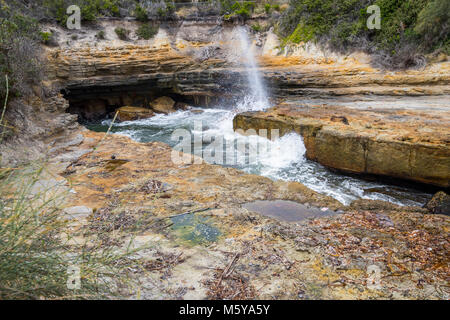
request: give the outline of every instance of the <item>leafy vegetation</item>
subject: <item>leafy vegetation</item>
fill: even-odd
[[[388,67],[409,67],[420,63],[418,55],[431,52],[437,49],[442,49],[448,53],[449,33],[448,15],[450,11],[450,1],[434,0],[407,0],[403,1],[389,0],[345,0],[341,1],[325,0],[291,0],[289,8],[283,13],[281,21],[278,26],[278,31],[284,38],[284,43],[298,43],[312,41],[325,45],[336,51],[345,52],[360,49],[379,56],[378,61]],[[381,10],[381,30],[369,30],[366,23],[369,16],[366,9],[371,5],[378,5]]]
[[[138,21],[144,22],[148,20],[148,16],[146,10],[139,5],[137,5],[135,10],[134,13],[135,16]]]
[[[51,32],[40,32],[40,33],[42,40],[43,43],[46,44],[50,41],[52,34]]]
[[[21,3],[0,1],[0,98],[3,99],[6,93],[5,75],[8,75],[10,92],[12,96],[16,96],[26,94],[31,91],[31,85],[36,83],[40,80],[42,73],[40,57],[41,49],[39,43],[50,39],[50,35],[40,33],[37,19],[27,14],[26,8]]]
[[[105,38],[105,31],[103,30],[101,30],[96,34],[96,38],[100,40],[104,40]]]
[[[140,39],[143,39],[148,40],[153,37],[158,33],[159,27],[160,26],[155,26],[149,23],[145,24],[142,24],[138,29],[136,32],[136,33]]]
[[[450,1],[433,1],[428,3],[424,9],[419,13],[417,22],[414,29],[417,34],[421,35],[425,45],[433,47],[433,46],[443,48],[441,49],[449,55],[450,49],[450,40],[449,36],[450,26]]]
[[[115,32],[119,38],[119,39],[123,40],[127,40],[128,38],[129,32],[130,31],[124,28],[118,27],[114,30]]]
[[[138,21],[145,22],[149,20],[154,20],[158,19],[163,20],[170,20],[177,18],[175,13],[176,9],[174,2],[170,0],[156,0],[152,1],[148,0],[136,0],[135,3],[134,15]]]
[[[119,12],[120,0],[41,0],[43,7],[46,13],[46,18],[50,20],[55,20],[63,26],[65,26],[68,18],[67,9],[70,5],[76,5],[80,7],[81,13],[81,19],[84,21],[94,21],[101,16],[119,16],[120,10]]]
[[[157,13],[160,18],[168,18],[173,17],[173,16],[175,12],[175,7],[173,3],[167,2],[166,1],[165,6],[162,6],[157,9]]]
[[[247,1],[243,2],[231,1],[223,0],[225,1],[221,1],[222,12],[225,13],[224,18],[224,20],[230,20],[235,17],[241,18],[245,20],[246,19],[248,19],[251,15],[255,7],[255,3]]]
[[[251,27],[253,31],[257,32],[261,32],[262,28],[262,27],[261,25],[257,23],[257,24],[252,25]]]

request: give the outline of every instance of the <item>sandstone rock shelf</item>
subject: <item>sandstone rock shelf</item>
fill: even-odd
[[[226,267],[235,255],[239,255],[233,275],[243,280],[239,285],[248,288],[250,297],[258,299],[298,299],[300,287],[302,297],[312,299],[446,298],[448,267],[445,258],[448,242],[449,218],[442,215],[428,215],[423,208],[399,207],[385,202],[363,200],[357,201],[350,206],[343,206],[334,199],[317,193],[296,182],[273,181],[264,177],[246,174],[238,170],[205,163],[179,166],[170,161],[172,148],[162,143],[139,143],[124,136],[90,132],[85,129],[83,143],[77,147],[88,152],[73,163],[62,173],[75,189],[66,206],[92,214],[79,214],[73,221],[74,231],[83,234],[87,228],[113,226],[110,232],[95,228],[106,244],[126,245],[133,236],[134,246],[147,245],[147,249],[138,253],[144,265],[153,265],[157,259],[164,261],[174,256],[181,258],[159,268],[131,271],[140,279],[142,299],[199,299],[212,298],[211,291],[217,281],[218,271]],[[338,214],[297,223],[288,223],[267,218],[245,208],[244,203],[269,199],[289,200],[320,208],[339,209]],[[186,226],[187,237],[175,228],[167,227],[167,223],[176,223],[171,217],[180,213],[198,210],[205,209],[197,215],[202,223],[207,224],[216,231],[218,236],[205,242],[194,242],[190,236],[190,225]],[[378,290],[371,290],[366,287],[367,267],[376,261],[382,272],[382,284]],[[222,279],[222,285],[233,289],[233,277]],[[120,165],[109,166],[112,154],[121,159]],[[433,279],[418,287],[418,279]],[[220,298],[231,298],[230,294]],[[195,219],[187,221],[195,224]]]
[[[217,56],[199,60],[195,53],[207,49],[209,45],[193,45],[192,52],[166,44],[157,46],[129,45],[119,47],[64,49],[56,49],[48,53],[50,64],[49,76],[50,80],[66,90],[69,97],[75,98],[104,95],[133,90],[138,91],[163,91],[186,96],[204,96],[208,97],[234,95],[238,95],[246,91],[246,71],[237,61],[230,61],[221,56],[218,52]],[[445,62],[420,70],[393,72],[384,72],[353,61],[338,63],[315,61],[310,63],[289,59],[260,57],[261,74],[270,90],[273,94],[280,97],[303,94],[329,95],[370,94],[405,96],[410,95],[438,95],[449,94],[450,72],[450,62]]]
[[[352,173],[371,174],[400,178],[447,188],[450,187],[450,106],[444,103],[443,108],[432,110],[415,109],[406,105],[395,109],[383,108],[355,107],[359,104],[355,101],[353,107],[347,107],[323,104],[319,105],[303,104],[299,101],[279,105],[265,112],[248,112],[237,115],[234,119],[234,129],[279,129],[281,135],[294,131],[302,135],[306,149],[306,157],[328,167]],[[448,97],[444,97],[442,101],[448,101]]]

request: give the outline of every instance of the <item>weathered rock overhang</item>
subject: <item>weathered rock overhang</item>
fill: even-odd
[[[79,114],[82,120],[98,120],[122,106],[148,107],[151,101],[161,96],[168,96],[179,102],[187,103],[191,105],[206,107],[223,103],[228,103],[236,99],[243,94],[241,90],[245,87],[245,83],[240,72],[222,69],[218,70],[197,70],[168,73],[137,74],[129,76],[111,76],[97,77],[67,82],[61,91],[66,99],[70,102],[69,112]]]
[[[380,135],[361,132],[357,133],[338,129],[322,121],[313,119],[293,119],[285,118],[281,119],[259,112],[246,112],[235,116],[233,123],[234,129],[251,130],[269,129],[278,129],[281,136],[294,131],[302,136],[306,149],[306,157],[327,167],[348,173],[392,177],[445,188],[450,188],[450,148],[448,144],[413,143],[405,141],[397,141],[390,139],[385,139]]]

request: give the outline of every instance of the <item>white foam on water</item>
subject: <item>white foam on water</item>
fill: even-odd
[[[259,158],[260,164],[264,167],[261,171],[262,175],[267,175],[276,174],[277,171],[296,163],[304,162],[306,149],[301,136],[295,133],[290,133],[274,141],[268,140],[268,146],[267,151],[259,154]],[[261,142],[261,144],[265,142]]]

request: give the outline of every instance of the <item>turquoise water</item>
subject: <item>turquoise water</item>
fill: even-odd
[[[217,241],[221,233],[219,229],[213,226],[211,219],[207,217],[194,214],[187,214],[171,218],[173,224],[171,227],[171,231],[176,234],[178,239],[185,243],[193,245],[199,244],[204,245]]]

